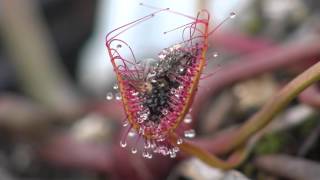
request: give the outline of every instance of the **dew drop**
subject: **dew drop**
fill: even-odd
[[[231,12],[229,16],[231,19],[235,18],[236,17],[236,13],[235,12]]]
[[[107,101],[108,100],[112,100],[113,99],[113,95],[112,92],[108,92],[106,96]]]
[[[214,52],[213,55],[214,58],[217,58],[219,56],[218,52]]]
[[[157,56],[161,59],[164,59],[165,57],[165,55],[164,54],[160,54]],[[155,66],[158,67],[158,65]]]
[[[142,127],[140,127],[139,132],[139,134],[144,135],[144,128]]]
[[[176,158],[176,153],[175,152],[171,152],[170,154],[170,158]]]
[[[142,157],[146,158],[150,155],[149,154],[147,151],[143,151],[142,153]]]
[[[139,94],[139,92],[135,92],[131,94],[134,96],[138,96]]]
[[[179,68],[179,73],[184,73],[185,69],[182,67]]]
[[[135,130],[133,129],[131,129],[128,134],[129,137],[134,137],[136,134]]]
[[[155,142],[151,142],[150,145],[151,143],[150,147],[152,148],[155,148],[156,146]]]
[[[183,121],[185,122],[183,123],[190,124],[192,122],[192,118],[191,114],[187,114]]]
[[[183,143],[183,139],[181,138],[180,137],[177,141],[178,146],[179,145]]]
[[[166,138],[161,136],[159,137],[158,137],[157,141],[160,142],[162,142],[166,140]]]
[[[163,115],[167,115],[168,114],[168,110],[167,109],[163,109],[162,112]]]
[[[194,129],[192,129],[184,131],[184,137],[189,138],[194,138],[196,134],[196,133]]]
[[[131,150],[132,155],[133,154],[136,154],[137,152],[137,148],[133,147]]]
[[[173,152],[179,152],[180,150],[180,148],[179,147],[175,147],[171,150],[173,150]]]
[[[114,84],[113,89],[116,90],[119,88],[118,84]]]
[[[120,144],[120,146],[123,148],[125,148],[127,145],[126,141],[122,141],[121,139]]]
[[[115,96],[116,101],[117,100],[121,100],[121,94],[120,93],[116,93]]]
[[[144,145],[144,148],[147,149],[151,148],[151,144],[149,140],[147,140]]]
[[[127,127],[129,124],[130,123],[126,120],[124,121],[123,121],[122,125],[123,127]]]
[[[150,152],[147,157],[148,159],[152,159],[153,157],[153,156]]]

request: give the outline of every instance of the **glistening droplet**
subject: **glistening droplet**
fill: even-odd
[[[235,12],[231,12],[229,16],[231,19],[235,18],[236,17],[236,13]]]
[[[112,100],[113,99],[113,95],[112,92],[108,92],[106,96],[107,101],[108,100]]]
[[[184,131],[184,137],[189,138],[194,138],[196,134],[196,133],[194,129],[192,129]]]
[[[150,152],[147,157],[148,159],[152,159],[153,156]]]
[[[219,56],[218,52],[214,52],[213,55],[214,58],[217,58]]]
[[[176,158],[176,153],[175,152],[171,152],[170,154],[170,158]]]
[[[131,129],[128,134],[129,137],[134,137],[136,134],[135,130],[133,129]]]
[[[127,146],[127,145],[126,141],[122,141],[121,139],[120,144],[120,146],[123,148]]]
[[[178,146],[179,145],[183,143],[183,139],[181,138],[180,137],[177,141]]]
[[[116,93],[115,96],[116,101],[117,100],[121,100],[121,94],[120,93]]]
[[[142,153],[142,157],[146,158],[150,155],[149,154],[147,151],[143,151]]]
[[[172,151],[177,153],[178,151],[179,153],[180,148],[178,147],[174,147],[172,150]]]
[[[144,144],[144,148],[147,149],[151,148],[151,144],[149,140],[147,140]]]
[[[129,125],[129,123],[126,119],[124,122],[123,120],[122,126],[125,127]]]
[[[192,118],[191,114],[187,114],[183,121],[185,122],[183,123],[190,124],[192,122]]]
[[[133,154],[136,154],[137,152],[137,148],[133,147],[131,150],[132,155]]]
[[[113,89],[116,90],[119,88],[118,85],[119,84],[114,84]]]

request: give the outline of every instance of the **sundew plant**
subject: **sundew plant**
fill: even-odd
[[[166,8],[160,8],[140,3],[140,5],[154,11],[152,13],[114,29],[106,35],[106,45],[115,74],[116,72],[117,83],[113,88],[119,91],[115,96],[116,100],[121,100],[126,114],[126,118],[123,125],[127,129],[119,144],[123,147],[128,147],[128,136],[137,135],[129,141],[132,154],[141,153],[143,157],[151,159],[155,153],[175,158],[178,152],[181,151],[194,155],[208,164],[213,166],[217,166],[224,169],[231,168],[239,164],[243,160],[251,146],[247,142],[250,136],[266,125],[274,116],[278,112],[293,98],[302,90],[313,82],[319,79],[319,71],[315,70],[311,71],[318,74],[313,76],[304,76],[304,80],[298,79],[283,89],[279,94],[278,98],[273,99],[235,133],[226,143],[226,149],[233,152],[227,162],[222,161],[207,151],[181,138],[176,131],[181,123],[191,123],[189,112],[197,91],[200,79],[202,78],[204,68],[210,58],[206,57],[208,46],[208,38],[226,21],[237,16],[233,12],[223,21],[214,28],[210,30],[211,24],[210,13],[206,10],[201,10],[194,16],[188,15]],[[170,30],[164,28],[161,35],[164,39],[166,35],[174,32],[180,34],[181,40],[163,48],[156,54],[152,57],[140,58],[135,53],[135,48],[120,36],[152,19],[166,13],[186,18],[189,22],[185,24],[178,24]],[[185,137],[194,137],[196,132],[192,129],[187,129],[184,133]],[[107,93],[107,99],[112,100],[113,94]],[[138,146],[142,141],[144,145],[141,149]]]

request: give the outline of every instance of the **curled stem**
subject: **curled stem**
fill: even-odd
[[[185,142],[177,146],[184,152],[197,157],[205,163],[211,166],[216,167],[223,169],[228,169],[233,168],[240,164],[246,157],[251,148],[252,144],[250,145],[246,145],[248,140],[258,131],[265,127],[269,123],[270,123],[275,116],[282,110],[301,92],[309,86],[316,82],[320,80],[320,62],[318,62],[298,76],[284,87],[281,91],[268,101],[264,106],[233,134],[231,138],[227,138],[228,142],[225,142],[223,149],[227,152],[234,150],[228,160],[224,161],[218,158],[214,155],[203,149],[189,142]],[[176,142],[178,136],[174,135],[171,135],[172,142]]]

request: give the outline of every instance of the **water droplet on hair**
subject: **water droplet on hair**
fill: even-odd
[[[217,58],[219,56],[218,52],[214,52],[213,55],[214,58]]]
[[[125,148],[127,145],[126,141],[121,140],[120,142],[120,146],[123,148]]]
[[[184,73],[185,69],[186,68],[180,67],[179,70],[180,75],[182,73]]]
[[[114,84],[113,88],[114,90],[118,90],[119,87],[118,84]]]
[[[133,147],[132,149],[131,147],[131,152],[132,154],[136,154],[137,152],[137,148]]]
[[[138,96],[139,94],[139,92],[135,92],[131,94],[134,96]]]
[[[113,99],[113,95],[112,92],[108,92],[106,96],[107,101],[108,100],[112,100]]]
[[[192,129],[184,131],[184,137],[189,138],[194,138],[196,134],[196,133],[194,129]]]
[[[167,109],[163,109],[162,112],[163,115],[167,115],[168,114],[168,110]]]
[[[180,150],[180,148],[179,147],[175,147],[171,150],[174,152],[179,152]]]
[[[157,56],[161,59],[164,59],[166,55],[162,54],[160,54]],[[159,65],[156,65],[157,68]]]
[[[161,136],[159,137],[158,137],[157,141],[160,142],[166,141],[165,140],[166,138]]]
[[[170,158],[176,158],[176,153],[175,152],[171,152],[170,154]]]
[[[115,96],[116,101],[117,100],[121,100],[121,94],[120,93],[116,93]]]
[[[129,123],[126,119],[124,122],[123,120],[122,126],[125,127],[129,125]]]
[[[183,139],[181,138],[180,137],[177,141],[178,146],[179,145],[183,143]]]
[[[156,146],[155,142],[151,141],[153,142],[150,142],[151,145],[150,146],[151,148],[155,148]]]
[[[187,114],[183,121],[185,122],[183,123],[190,124],[192,122],[192,118],[191,114]]]
[[[150,155],[149,154],[147,151],[143,151],[142,153],[142,157],[146,158]]]
[[[145,135],[144,134],[144,128],[142,127],[141,126],[139,130],[139,134]]]
[[[231,19],[235,18],[236,17],[236,13],[235,12],[231,12],[229,16]]]
[[[135,130],[133,129],[131,129],[128,134],[129,137],[134,137],[136,134]]]
[[[153,156],[150,152],[147,157],[148,159],[152,159],[153,157]]]
[[[148,113],[147,112],[143,112],[143,114],[139,114],[139,117],[137,118],[137,122],[140,124],[144,122],[144,121],[148,119]]]
[[[151,148],[151,144],[149,140],[147,140],[144,145],[144,148],[147,149]]]

